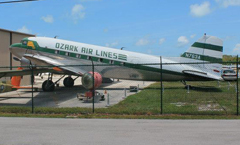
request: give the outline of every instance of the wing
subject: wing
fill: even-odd
[[[37,64],[39,66],[46,66],[51,67],[55,66],[59,68],[63,71],[61,72],[68,75],[76,75],[81,76],[85,73],[88,72],[88,69],[84,69],[84,65],[83,67],[82,65],[80,69],[79,63],[72,61],[74,60],[69,60],[61,57],[55,56],[46,56],[38,55],[26,54],[23,56],[35,64]],[[90,68],[89,65],[88,68]]]
[[[33,69],[33,72],[31,69],[19,70],[14,70],[0,71],[0,78],[5,77],[18,76],[29,75],[33,73],[34,75],[39,73],[52,72],[56,72],[54,69],[50,68],[48,69]]]

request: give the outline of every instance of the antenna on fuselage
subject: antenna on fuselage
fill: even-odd
[[[57,34],[54,38],[56,39],[58,37]]]
[[[126,47],[121,47],[121,50],[124,50],[122,49]]]

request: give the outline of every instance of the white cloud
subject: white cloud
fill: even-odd
[[[196,35],[197,34],[193,34],[189,36],[191,37],[189,38],[194,38]]]
[[[219,5],[225,8],[229,7],[230,6],[240,6],[240,0],[214,0],[219,4],[221,4]]]
[[[238,44],[236,44],[235,48],[232,50],[235,52],[240,53],[240,43]]]
[[[178,47],[182,47],[188,44],[189,42],[189,41],[186,36],[180,36],[177,41],[178,43]]]
[[[165,42],[165,38],[161,38],[159,41],[159,45],[163,44]]]
[[[206,15],[210,13],[211,13],[210,7],[210,3],[208,2],[203,2],[203,3],[199,5],[200,4],[195,4],[190,6],[190,14],[195,17],[201,17]]]
[[[119,44],[116,40],[116,42],[110,43],[106,43],[106,46],[109,47],[114,47],[118,45]]]
[[[25,26],[24,26],[16,31],[24,33],[30,33],[28,34],[32,33],[30,29],[29,29]]]
[[[143,46],[149,44],[150,40],[149,42],[148,38],[142,38],[140,39],[136,42],[137,47],[138,46]]]
[[[71,11],[71,15],[74,21],[76,22],[80,19],[83,19],[85,16],[85,10],[84,12],[85,8],[80,4],[76,4],[76,6],[75,4]]]
[[[41,19],[47,23],[53,23],[54,21],[54,19],[52,15],[46,15],[48,16],[43,16]]]

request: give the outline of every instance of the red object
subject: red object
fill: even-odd
[[[12,86],[17,87],[19,87],[21,82],[21,78],[23,77],[19,76],[13,76],[11,80],[11,82]],[[17,70],[22,70],[23,68],[22,67],[18,67]]]
[[[89,92],[85,92],[85,97],[87,97],[91,98],[93,96],[91,91],[87,91]]]
[[[94,87],[95,89],[99,87],[102,83],[102,78],[101,74],[97,73],[99,72],[94,72]],[[93,74],[93,72],[88,72],[91,74]]]
[[[217,70],[213,69],[215,70],[212,71],[220,73],[219,72],[221,71]]]

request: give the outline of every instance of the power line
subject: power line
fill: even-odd
[[[38,1],[40,0],[17,0],[15,1],[10,1],[0,2],[0,4],[14,3],[25,2]]]

